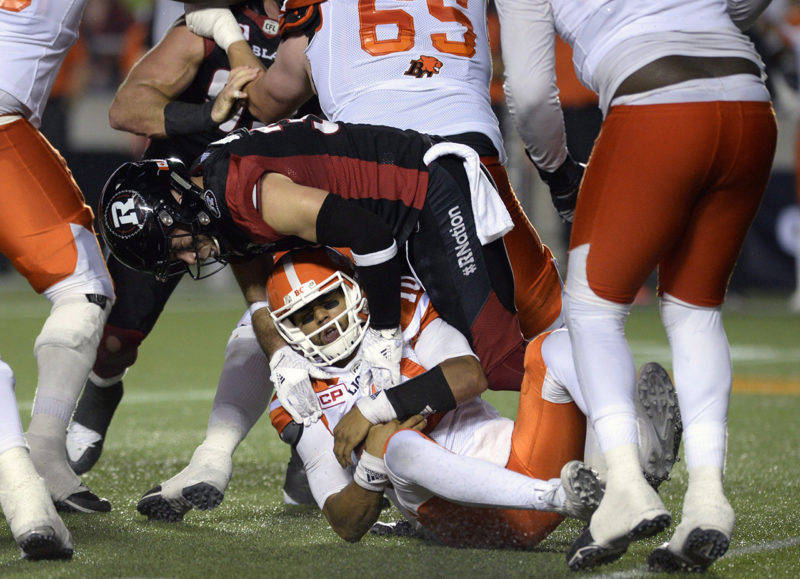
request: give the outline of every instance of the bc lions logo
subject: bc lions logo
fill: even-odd
[[[134,191],[124,190],[115,194],[107,206],[104,217],[108,230],[118,237],[123,238],[127,238],[131,237],[140,231],[143,227],[147,218],[147,214],[141,209],[144,201],[140,195]]]
[[[429,78],[439,73],[443,63],[435,57],[422,55],[419,59],[412,60],[409,69],[403,74],[419,78],[425,77]]]

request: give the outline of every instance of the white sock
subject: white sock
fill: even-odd
[[[225,361],[209,419],[206,439],[210,444],[230,448],[231,454],[268,407],[272,387],[269,378],[269,368],[268,361],[255,336],[252,326],[239,326],[233,331],[226,348]],[[234,431],[239,433],[231,437]],[[240,437],[234,443],[236,436]]]
[[[567,281],[564,293],[564,304],[578,380],[585,399],[588,416],[594,427],[603,452],[621,445],[638,444],[638,437],[635,404],[636,369],[631,350],[625,336],[625,324],[631,306],[619,304],[600,298],[589,288],[586,276],[586,257],[588,253],[588,245],[583,245],[570,251]]]
[[[723,468],[725,455],[725,436],[730,395],[732,383],[732,369],[729,346],[722,323],[721,309],[693,306],[665,293],[661,301],[661,317],[672,349],[674,382],[679,401],[684,429],[684,445],[688,469],[698,466],[714,466]]]
[[[564,499],[560,478],[547,480],[535,479],[482,460],[455,454],[413,431],[397,432],[388,442],[384,459],[391,479],[414,484],[441,498],[466,506],[507,508],[551,511],[563,505]]]

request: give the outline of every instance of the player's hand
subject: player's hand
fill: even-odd
[[[572,223],[580,186],[586,165],[575,161],[568,154],[566,159],[562,165],[552,173],[539,169],[539,175],[549,188],[552,202],[558,214],[565,222]]]
[[[317,396],[311,383],[311,378],[322,379],[331,378],[331,375],[318,368],[288,346],[284,346],[273,354],[269,364],[270,368],[270,379],[275,388],[277,396],[282,405],[289,413],[295,422],[308,426],[319,419],[322,415],[322,410]]]
[[[334,453],[339,463],[343,468],[353,464],[352,457],[352,451],[360,444],[364,441],[372,425],[363,415],[356,405],[346,414],[345,414],[335,427],[333,431],[334,437]]]
[[[390,388],[400,383],[400,362],[402,358],[403,337],[401,329],[399,327],[392,329],[386,329],[376,330],[370,327],[365,334],[362,345],[362,361],[359,376],[360,385],[374,384],[378,390]]]
[[[211,113],[211,120],[218,124],[224,123],[244,106],[244,102],[248,97],[247,93],[243,90],[246,85],[254,80],[261,72],[258,68],[246,66],[232,68],[226,84],[214,100],[214,104]]]
[[[245,40],[243,33],[235,17],[229,8],[229,2],[217,0],[207,0],[200,4],[185,4],[186,27],[196,35],[213,39],[217,45],[227,52],[229,46],[235,42]]]
[[[366,440],[364,451],[376,457],[383,457],[384,453],[384,449],[389,438],[395,433],[400,430],[409,429],[420,431],[426,426],[427,422],[423,416],[418,414],[411,417],[402,422],[395,420],[378,425],[372,426]]]

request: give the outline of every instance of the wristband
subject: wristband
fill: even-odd
[[[248,310],[252,318],[253,314],[257,311],[261,309],[270,307],[268,301],[259,301],[255,302],[249,306]]]
[[[354,472],[354,480],[358,486],[370,491],[379,492],[383,492],[389,481],[384,459],[376,457],[366,452],[362,452],[361,456]]]
[[[361,399],[357,401],[356,405],[364,417],[372,424],[381,424],[393,420],[397,418],[397,413],[387,397],[385,389],[379,392]]]
[[[440,366],[436,366],[430,370],[384,392],[388,401],[394,409],[399,420],[404,420],[416,414],[420,414],[427,417],[431,414],[439,412],[445,412],[455,408],[457,404],[456,400]]]
[[[214,104],[213,100],[201,104],[189,103],[178,101],[173,101],[167,104],[164,109],[164,126],[166,135],[170,137],[202,133],[217,130],[219,124],[212,120],[211,114]]]

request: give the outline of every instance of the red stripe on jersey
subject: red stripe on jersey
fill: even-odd
[[[284,157],[271,157],[252,155],[241,157],[231,154],[226,187],[226,200],[232,216],[237,225],[243,229],[254,243],[263,244],[274,242],[285,237],[263,221],[260,210],[260,186],[256,194],[256,207],[253,201],[253,190],[266,173],[274,172],[282,174],[299,184],[324,190],[346,199],[365,200],[381,200],[397,202],[408,208],[421,210],[426,199],[428,183],[428,172],[350,157],[319,154]],[[390,226],[395,227],[388,216],[383,216]]]

